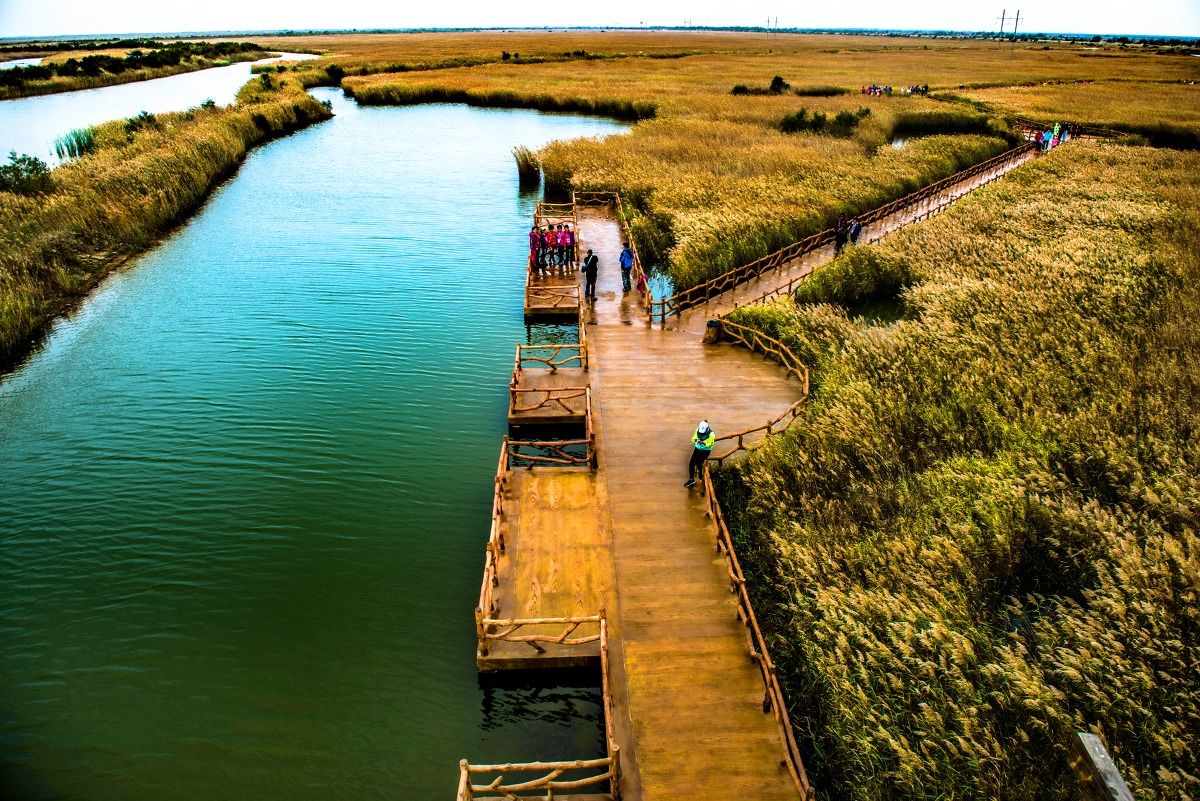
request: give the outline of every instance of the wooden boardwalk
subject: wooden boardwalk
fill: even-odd
[[[719,433],[756,426],[799,398],[800,383],[783,381],[778,367],[746,351],[723,345],[706,345],[684,332],[646,327],[639,295],[622,292],[617,259],[621,246],[618,224],[605,211],[586,209],[579,212],[580,241],[599,255],[601,266],[596,299],[582,310],[591,346],[600,476],[608,496],[607,516],[612,538],[616,606],[608,608],[619,731],[626,734],[623,792],[627,799],[797,799],[798,794],[782,762],[783,748],[774,718],[762,711],[763,683],[749,652],[728,583],[724,559],[715,550],[713,529],[698,491],[684,488],[691,433],[699,419],[707,417]]]
[[[610,208],[582,206],[572,210],[581,249],[591,248],[601,260],[596,300],[579,302],[582,276],[575,274],[573,313],[579,313],[584,342],[570,368],[521,370],[521,348],[510,392],[510,423],[559,422],[578,413],[578,388],[586,386],[596,467],[507,468],[502,456],[497,488],[497,509],[477,619],[506,620],[506,624],[481,627],[480,670],[575,665],[602,660],[609,758],[588,761],[586,769],[620,773],[621,797],[627,801],[677,799],[799,799],[803,795],[788,767],[788,748],[774,715],[764,707],[764,679],[749,647],[725,556],[717,552],[714,525],[698,487],[685,489],[691,432],[702,417],[721,435],[751,429],[779,416],[803,396],[806,384],[748,349],[701,342],[707,320],[773,293],[787,291],[833,255],[832,245],[821,247],[651,327],[641,295],[622,291],[618,259],[623,233]],[[948,201],[990,181],[1025,160],[1019,159],[871,223],[859,241],[868,241],[928,216]],[[463,762],[459,799],[494,797],[470,792],[473,775],[510,773],[514,766],[470,766]],[[488,639],[486,632],[530,633],[541,635],[536,652],[529,641]],[[538,763],[537,770],[575,770],[585,763]],[[534,278],[527,284],[526,315],[531,314],[530,295],[544,282]],[[522,617],[554,621],[523,628]],[[564,349],[545,364],[571,355]],[[569,290],[555,289],[556,297],[571,297]]]

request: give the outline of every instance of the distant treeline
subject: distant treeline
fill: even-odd
[[[0,87],[23,87],[27,81],[42,81],[57,77],[99,76],[103,72],[118,75],[133,70],[172,67],[192,58],[223,59],[242,54],[263,51],[260,45],[248,42],[176,42],[164,43],[152,40],[119,40],[81,49],[131,49],[125,57],[116,57],[105,54],[88,55],[81,58],[70,58],[58,63],[50,63],[21,67],[0,71]]]

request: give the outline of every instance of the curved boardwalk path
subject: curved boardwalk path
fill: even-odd
[[[796,799],[799,794],[782,761],[784,749],[774,717],[763,712],[763,681],[749,654],[744,629],[736,616],[736,599],[729,593],[725,559],[715,551],[713,529],[698,491],[684,489],[691,432],[700,418],[708,418],[719,435],[762,424],[802,397],[800,381],[782,381],[779,366],[741,348],[700,343],[706,321],[806,276],[833,257],[832,244],[668,320],[665,326],[648,327],[638,293],[623,293],[616,261],[622,245],[619,226],[607,208],[578,209],[580,242],[600,255],[597,301],[584,306],[581,318],[588,327],[602,482],[605,486],[614,567],[611,620],[618,729],[623,733],[626,797],[655,801],[678,798]],[[926,217],[941,206],[999,177],[1021,161],[960,183],[945,194],[904,209],[865,228],[860,241],[870,241]]]
[[[834,248],[831,244],[812,251],[780,268],[743,283],[704,304],[667,319],[664,326],[702,334],[706,320],[726,314],[736,307],[758,301],[768,294],[785,292],[809,275],[819,266],[831,261],[834,255]],[[902,208],[895,213],[864,226],[859,243],[870,243],[889,233],[925,219],[970,192],[997,179],[1026,161],[1037,157],[1038,151],[1032,150],[1009,162],[955,184],[942,193]]]
[[[787,750],[774,716],[764,710],[764,682],[750,651],[724,556],[715,551],[715,531],[698,488],[684,489],[691,434],[699,418],[709,419],[718,436],[762,425],[803,397],[803,382],[782,379],[779,366],[746,349],[701,341],[706,321],[775,291],[785,291],[832,257],[832,245],[820,248],[657,325],[647,325],[646,307],[637,292],[622,292],[618,260],[622,231],[609,207],[575,208],[581,248],[594,250],[600,260],[597,300],[584,303],[580,311],[588,342],[590,391],[599,465],[594,472],[522,471],[516,512],[506,525],[511,542],[498,561],[511,586],[498,585],[504,617],[528,617],[583,614],[602,608],[607,618],[614,736],[620,748],[621,794],[625,801],[687,799],[796,799],[802,796],[785,762]],[[951,185],[945,193],[905,207],[869,225],[860,241],[869,241],[932,214],[952,200],[998,177],[1025,159]],[[563,504],[567,495],[586,496],[590,503]]]
[[[622,292],[617,259],[621,246],[619,225],[605,209],[580,209],[579,225],[582,247],[594,249],[602,261],[596,301],[583,308],[592,356],[591,372],[601,474],[606,490],[614,567],[615,608],[609,607],[618,729],[627,729],[632,747],[625,747],[624,793],[627,798],[795,799],[798,794],[782,761],[783,748],[774,718],[762,711],[763,682],[750,657],[743,628],[736,618],[736,600],[729,592],[724,558],[715,552],[713,529],[698,491],[684,489],[691,434],[698,420],[707,416],[719,432],[750,428],[799,399],[801,384],[781,381],[778,367],[745,351],[721,345],[703,345],[694,337],[647,327],[639,295]]]

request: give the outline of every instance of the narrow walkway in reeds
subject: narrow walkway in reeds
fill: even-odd
[[[622,293],[617,258],[621,248],[620,229],[608,209],[580,209],[579,224],[583,248],[593,248],[602,260],[597,300],[583,309],[592,358],[591,378],[598,428],[600,470],[606,489],[615,573],[615,607],[608,610],[614,654],[614,689],[620,729],[628,731],[633,748],[625,750],[625,796],[652,801],[671,799],[794,799],[800,796],[782,760],[785,751],[774,716],[763,711],[764,686],[730,592],[725,558],[715,551],[714,531],[699,491],[684,489],[691,433],[699,419],[707,417],[720,433],[757,426],[800,398],[801,382],[782,380],[780,368],[744,350],[722,345],[702,345],[697,337],[646,327],[643,307],[636,292]]]
[[[754,278],[745,281],[676,316],[667,317],[665,327],[701,334],[706,321],[726,314],[735,308],[789,293],[817,267],[830,261],[834,255],[834,246],[831,241]],[[864,225],[859,243],[871,243],[887,234],[930,217],[970,192],[994,181],[1039,154],[1035,148],[994,159],[997,163],[977,174],[958,180],[951,181],[928,196],[913,203],[896,202],[897,208]]]

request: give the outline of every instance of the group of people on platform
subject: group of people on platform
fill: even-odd
[[[1037,138],[1042,152],[1046,152],[1071,138],[1072,134],[1070,125],[1056,122],[1052,129],[1047,129]]]
[[[530,270],[537,273],[553,272],[556,268],[562,273],[566,268],[576,266],[576,244],[575,233],[568,224],[563,223],[539,228],[535,223],[529,234],[530,255],[529,260]]]
[[[844,214],[839,216],[834,226],[835,240],[835,255],[842,252],[847,243],[857,245],[863,228],[861,221],[857,218],[848,218]]]

